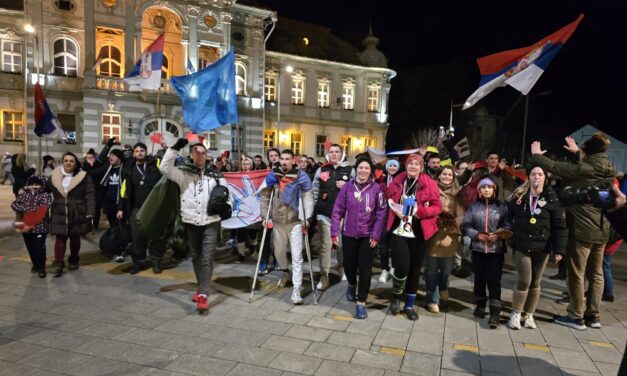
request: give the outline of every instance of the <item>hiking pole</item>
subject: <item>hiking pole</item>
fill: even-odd
[[[272,204],[274,193],[274,187],[272,187],[272,191],[270,197],[267,214],[265,218],[266,224],[263,230],[261,242],[259,248],[259,252],[258,258],[254,272],[253,284],[252,285],[251,292],[249,300],[249,303],[251,303],[253,299],[255,290],[258,273],[259,268],[266,238],[268,228],[267,226],[267,222],[269,218],[272,208]]]
[[[313,275],[313,266],[312,268],[313,262],[311,256],[309,241],[308,237],[307,218],[304,200],[301,193],[301,203],[303,210],[304,221],[303,222],[303,233],[306,252],[310,266],[309,267],[310,278],[311,282],[312,290],[314,305],[318,305],[317,297],[316,296],[316,292]]]

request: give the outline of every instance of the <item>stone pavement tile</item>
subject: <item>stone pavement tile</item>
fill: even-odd
[[[333,344],[346,346],[350,346],[366,350],[369,350],[374,338],[372,336],[353,333],[333,332],[329,338],[328,338],[327,342]]]
[[[0,360],[0,376],[27,376],[32,375],[39,370],[38,369],[30,367],[23,365],[12,363],[6,361]]]
[[[206,326],[193,322],[188,322],[180,320],[169,320],[158,326],[153,329],[156,331],[160,331],[167,332],[184,335],[196,336],[200,336],[208,330]]]
[[[350,347],[331,344],[319,342],[313,342],[305,352],[304,355],[312,356],[320,358],[329,360],[333,360],[343,362],[349,362],[356,350],[354,347]]]
[[[165,349],[181,352],[199,355],[210,356],[223,346],[225,346],[223,342],[217,340],[199,337],[178,335],[174,335],[174,338],[166,342],[159,343],[158,347]]]
[[[400,332],[409,332],[413,329],[414,321],[409,320],[403,315],[391,316],[393,315],[389,315],[385,317],[381,326],[381,329],[383,329]]]
[[[563,376],[596,376],[601,375],[597,372],[589,372],[578,370],[563,368],[561,370]],[[621,376],[623,375],[618,375]]]
[[[378,333],[374,339],[373,344],[379,346],[383,346],[404,349],[407,347],[408,342],[411,332],[411,330],[404,332],[393,330],[385,329],[381,328]]]
[[[357,349],[356,352],[351,361],[354,364],[358,364],[373,368],[378,368],[387,369],[395,371],[399,371],[403,360],[403,356],[399,356],[385,353],[368,351]]]
[[[313,316],[311,315],[300,314],[288,312],[280,311],[274,311],[273,313],[266,317],[267,320],[276,321],[282,322],[290,324],[295,324],[304,325],[311,320]]]
[[[300,373],[308,375],[313,375],[316,371],[322,362],[322,360],[318,358],[288,353],[280,353],[269,365],[270,368],[280,369],[286,371]]]
[[[23,359],[17,363],[32,366],[47,370],[78,376],[117,375],[122,375],[135,365],[114,360],[108,359],[55,349],[48,349]]]
[[[336,331],[345,331],[348,326],[350,325],[351,321],[336,320],[332,318],[326,317],[314,316],[306,325],[309,326],[328,329]]]
[[[117,323],[123,323],[127,326],[147,329],[151,329],[166,322],[167,319],[147,315],[126,313],[108,309],[103,309],[90,317],[91,319],[108,322]]]
[[[237,363],[231,361],[207,357],[195,356],[196,355],[183,354],[163,368],[169,370],[189,374],[207,376],[221,376],[225,375],[235,367]]]
[[[281,322],[259,319],[261,320],[252,319],[248,317],[236,316],[230,315],[232,316],[227,316],[228,318],[227,326],[232,328],[258,331],[278,335],[284,335],[293,325]]]
[[[310,341],[294,338],[282,336],[275,336],[273,335],[260,347],[264,348],[279,351],[286,352],[290,352],[298,354],[303,354],[307,348],[313,343]]]
[[[476,324],[474,317],[471,318],[457,315],[446,314],[446,322],[445,324],[447,328],[451,327],[452,328],[475,328]]]
[[[280,353],[272,350],[263,349],[256,347],[237,344],[226,344],[213,354],[213,357],[228,360],[262,366],[266,366]]]
[[[449,369],[472,373],[480,373],[480,363],[479,354],[470,351],[462,350],[455,350],[452,343],[445,342],[443,348],[443,354],[441,360],[443,369]]]
[[[196,313],[196,308],[192,303],[188,306],[172,306],[162,307],[150,313],[150,315],[155,317],[169,319],[184,319],[187,317]]]
[[[127,332],[132,330],[133,328],[121,325],[111,323],[101,322],[96,322],[82,329],[79,333],[97,337],[110,339]]]
[[[178,353],[171,351],[159,349],[152,347],[123,342],[104,339],[96,339],[75,349],[75,351],[79,353],[103,357],[126,362],[161,368],[173,360],[178,357]]]
[[[442,352],[443,338],[443,333],[436,333],[422,332],[412,331],[409,340],[407,344],[407,350],[412,352],[423,353],[431,354],[441,356]]]
[[[490,351],[485,351],[480,348],[480,364],[482,373],[491,372],[507,375],[520,376],[521,372],[517,358],[514,354],[507,354]]]
[[[0,339],[0,360],[15,362],[45,349],[44,347],[27,343],[17,341],[13,341],[5,339]]]
[[[599,362],[615,364],[620,364],[623,356],[619,351],[610,344],[607,345],[612,347],[599,346],[595,346],[593,342],[584,340],[580,340],[581,345],[585,351],[594,362]],[[604,345],[608,342],[603,342]]]
[[[325,360],[315,373],[316,376],[384,376],[384,370],[380,369],[367,367],[355,364],[352,364],[330,360]]]
[[[0,338],[15,340],[22,340],[29,337],[34,336],[42,332],[48,331],[42,328],[28,325],[18,324],[12,324],[4,327],[0,327]]]
[[[47,330],[41,333],[24,338],[22,341],[36,345],[53,348],[71,350],[94,339],[93,337],[81,334],[76,334],[54,330]]]
[[[37,322],[48,315],[44,313],[28,310],[18,309],[14,309],[4,314],[0,315],[0,319],[6,321],[17,323],[28,323]]]
[[[598,372],[593,362],[587,354],[583,350],[579,351],[569,349],[557,348],[550,348],[557,364],[561,368],[566,368],[588,372]]]
[[[201,337],[220,341],[228,343],[244,344],[254,346],[261,346],[272,334],[245,330],[209,325],[206,326],[210,328]]]
[[[442,317],[436,316],[426,315],[422,315],[419,320],[414,323],[413,330],[415,332],[438,333],[443,334],[445,330],[445,319],[443,314]]]
[[[482,374],[478,373],[471,373],[454,370],[446,369],[442,368],[444,369],[441,369],[440,376],[479,376]]]
[[[573,335],[577,338],[581,340],[589,340],[601,342],[609,342],[608,338],[607,338],[602,330],[596,329],[588,327],[587,330],[580,331],[573,329],[569,329]]]
[[[345,332],[362,334],[375,336],[379,330],[382,324],[382,321],[374,321],[369,319],[365,320],[355,320],[351,321],[349,326],[347,328]]]
[[[439,375],[441,363],[441,357],[434,355],[410,352],[406,352],[400,371],[416,375]]]
[[[603,376],[614,376],[618,375],[618,373],[620,366],[619,364],[614,364],[598,362],[595,362],[595,364],[598,369]]]
[[[313,341],[324,342],[331,335],[332,331],[327,329],[310,327],[298,325],[293,325],[284,335],[289,337],[293,337]]]
[[[227,374],[227,376],[280,376],[283,372],[280,370],[271,369],[252,365],[240,363]]]
[[[550,347],[555,348],[572,349],[570,350],[583,351],[577,339],[573,334],[570,328],[552,323],[548,325],[546,324],[538,326],[546,342]]]
[[[100,308],[84,305],[68,304],[58,306],[53,309],[49,310],[48,313],[64,316],[77,317],[88,317],[92,314],[96,313]]]
[[[64,376],[64,374],[59,373],[45,370],[41,370],[36,372],[31,376]],[[1,372],[0,375],[2,374]]]
[[[475,327],[470,328],[468,327],[452,327],[446,326],[444,336],[444,341],[447,342],[462,344],[474,346],[477,346],[477,332]]]
[[[135,366],[132,368],[124,371],[123,376],[185,376],[185,374],[171,371],[168,371],[156,368],[143,366]],[[37,374],[33,376],[38,376]],[[122,374],[119,375],[122,376]]]
[[[512,341],[508,333],[502,334],[494,334],[490,332],[478,331],[478,345],[481,350],[492,351],[497,352],[503,354],[515,355],[515,353]]]
[[[546,342],[543,336],[541,331],[537,329],[533,329],[521,328],[521,330],[509,330],[510,337],[514,343],[524,343],[542,345],[546,345]]]
[[[247,317],[258,319],[263,319],[272,314],[275,310],[268,308],[263,308],[254,306],[242,305],[237,305],[232,308],[228,313],[230,314]]]
[[[168,341],[172,340],[174,338],[174,334],[161,332],[154,330],[150,330],[137,328],[133,328],[113,338],[114,340],[148,346],[157,347],[161,344]]]
[[[94,324],[96,321],[92,320],[88,320],[83,318],[73,317],[55,315],[49,314],[51,315],[46,315],[38,320],[31,324],[34,325],[46,328],[70,332],[76,333],[80,332],[87,327]]]
[[[156,311],[162,308],[163,305],[147,303],[131,302],[117,308],[117,310],[124,312],[130,313],[141,314],[151,314]]]
[[[623,353],[625,349],[627,341],[627,328],[620,326],[602,326],[601,330],[605,336],[616,348],[619,352]]]
[[[312,305],[298,305],[289,310],[290,312],[295,313],[305,314],[317,316],[323,316],[327,314],[331,310],[331,306],[321,305],[316,306]]]

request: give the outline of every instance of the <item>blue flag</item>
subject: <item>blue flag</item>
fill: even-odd
[[[226,55],[206,68],[189,75],[173,77],[170,80],[172,86],[182,98],[183,115],[188,127],[195,133],[199,133],[217,128],[224,125],[238,123],[237,100],[235,85],[234,53],[232,48]]]

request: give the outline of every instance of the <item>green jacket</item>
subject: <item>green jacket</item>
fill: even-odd
[[[542,155],[533,155],[529,161],[529,165],[537,165],[562,178],[565,186],[582,188],[604,184],[612,184],[616,174],[616,169],[605,153],[598,153],[586,157],[581,161],[575,163],[571,162],[556,162]],[[586,205],[574,205],[566,207],[566,221],[569,231],[569,237],[581,242],[596,244],[605,244],[609,236],[609,222],[605,217],[601,209],[587,203]]]
[[[164,240],[170,233],[170,225],[174,220],[176,216],[180,215],[180,190],[177,184],[164,177],[162,177],[154,187],[137,213],[137,219],[145,235],[148,240]]]

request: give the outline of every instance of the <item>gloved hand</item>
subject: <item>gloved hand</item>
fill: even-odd
[[[173,146],[170,147],[173,149],[179,151],[188,144],[188,140],[184,138],[179,138]]]
[[[109,148],[110,148],[115,145],[117,140],[115,139],[117,138],[114,137],[110,138],[107,142],[106,146]]]

